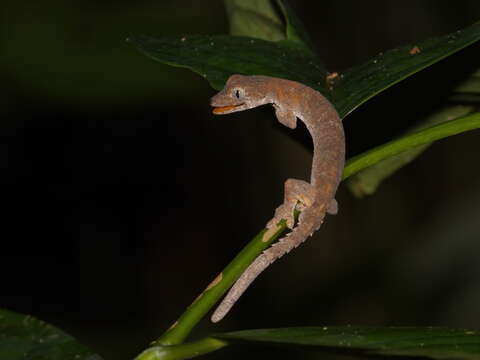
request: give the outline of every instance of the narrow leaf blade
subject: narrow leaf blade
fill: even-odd
[[[248,330],[215,335],[216,338],[224,339],[231,342],[242,341],[270,344],[278,344],[296,346],[307,346],[338,353],[355,355],[426,356],[433,359],[478,359],[480,355],[480,332],[475,330],[441,328],[433,327],[422,328],[412,327],[360,327],[347,326],[343,327],[312,327],[290,328]]]
[[[409,149],[398,154],[384,159],[373,165],[357,173],[346,181],[349,189],[355,196],[360,197],[373,194],[381,183],[387,178],[392,175],[401,168],[411,162],[423,153],[432,143],[427,143]],[[456,119],[465,116],[474,110],[474,106],[460,105],[444,108],[434,113],[419,124],[406,132],[407,135],[420,131],[432,126]]]
[[[383,160],[401,153],[412,148],[464,132],[480,128],[480,111],[472,114],[434,126],[428,128],[389,142],[351,158],[346,162],[343,175],[344,180],[360,171],[378,163]]]
[[[153,59],[173,66],[186,67],[206,78],[215,89],[220,90],[229,76],[234,73],[249,74],[261,74],[289,79],[303,83],[321,92],[331,100],[342,118],[369,99],[398,82],[458,51],[480,39],[480,21],[466,28],[442,37],[420,41],[414,44],[390,50],[373,58],[366,63],[355,67],[329,80],[328,90],[326,84],[326,70],[314,53],[304,46],[300,46],[298,41],[288,40],[274,42],[245,37],[229,36],[202,36],[196,35],[171,37],[164,36],[157,39],[145,36],[131,37],[127,40],[132,43],[142,52]]]
[[[393,49],[376,56],[365,63],[350,69],[336,78],[333,87],[332,100],[342,118],[369,99],[396,83],[476,42],[480,39],[480,21],[466,28],[442,37],[428,39],[406,46]]]

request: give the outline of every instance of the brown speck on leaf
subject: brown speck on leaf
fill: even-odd
[[[414,46],[413,48],[409,50],[409,54],[412,55],[413,55],[417,54],[421,52],[420,48],[418,46]]]
[[[329,73],[326,77],[326,84],[329,89],[329,90],[333,90],[333,85],[335,81],[339,76],[339,73],[337,72],[331,72],[333,73]]]
[[[186,37],[182,37],[180,40],[183,42],[186,41]]]
[[[326,77],[327,82],[331,82],[336,79],[339,75],[338,72],[332,72],[334,73],[329,73]]]

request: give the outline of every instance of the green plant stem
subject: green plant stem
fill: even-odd
[[[215,304],[249,265],[262,251],[270,246],[286,229],[286,224],[282,220],[274,233],[263,239],[267,230],[262,230],[233,260],[224,270],[220,281],[207,289],[189,306],[172,327],[165,332],[153,345],[174,345],[182,343],[192,329]],[[359,171],[374,164],[383,159],[414,147],[480,127],[480,113],[474,113],[461,118],[440,124],[386,143],[348,160],[344,169],[343,180]],[[142,360],[150,359],[145,356]]]
[[[214,338],[202,338],[204,339],[180,345],[176,345],[154,346],[147,349],[135,358],[135,360],[172,360],[187,359],[209,353],[219,349],[228,345],[227,341]]]
[[[364,169],[375,164],[384,159],[402,152],[417,146],[430,143],[440,139],[455,135],[467,131],[480,128],[480,111],[460,118],[427,128],[422,130],[391,141],[351,158],[346,162],[343,175],[343,180]]]
[[[357,198],[361,198],[367,195],[372,195],[383,181],[392,175],[406,165],[413,161],[418,157],[432,145],[432,142],[414,147],[395,155],[388,157],[365,169],[358,172],[347,180],[346,184],[349,189]],[[448,105],[432,114],[405,132],[402,137],[408,134],[412,134],[433,126],[466,116],[474,111],[473,105]]]
[[[225,293],[235,281],[259,254],[273,243],[286,229],[286,225],[285,221],[281,221],[275,231],[270,232],[270,235],[264,236],[267,232],[266,228],[263,230],[251,241],[250,241],[220,274],[221,278],[217,277],[197,298],[185,311],[179,318],[158,340],[154,341],[153,345],[173,345],[182,343],[191,330]]]

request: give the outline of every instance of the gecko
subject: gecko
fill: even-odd
[[[266,225],[267,229],[275,228],[282,219],[286,220],[287,227],[292,231],[264,251],[246,269],[233,285],[228,293],[211,317],[211,322],[218,322],[228,313],[234,304],[254,280],[273,262],[301,244],[322,225],[326,213],[337,214],[338,208],[335,196],[342,175],[345,159],[345,139],[342,121],[332,104],[319,92],[298,82],[279,78],[256,75],[245,76],[236,74],[229,77],[223,90],[210,99],[214,114],[221,115],[245,110],[268,104],[273,105],[277,119],[282,124],[292,129],[297,126],[297,118],[303,121],[313,140],[313,157],[310,182],[297,179],[288,179],[284,185],[284,201],[275,211],[274,216]],[[296,209],[301,211],[296,226],[294,213]]]

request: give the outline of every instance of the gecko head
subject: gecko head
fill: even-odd
[[[252,108],[265,104],[269,102],[266,97],[264,92],[261,91],[262,86],[259,86],[257,76],[231,75],[227,81],[224,89],[211,98],[210,104],[214,107],[213,113],[218,115],[227,114]]]

